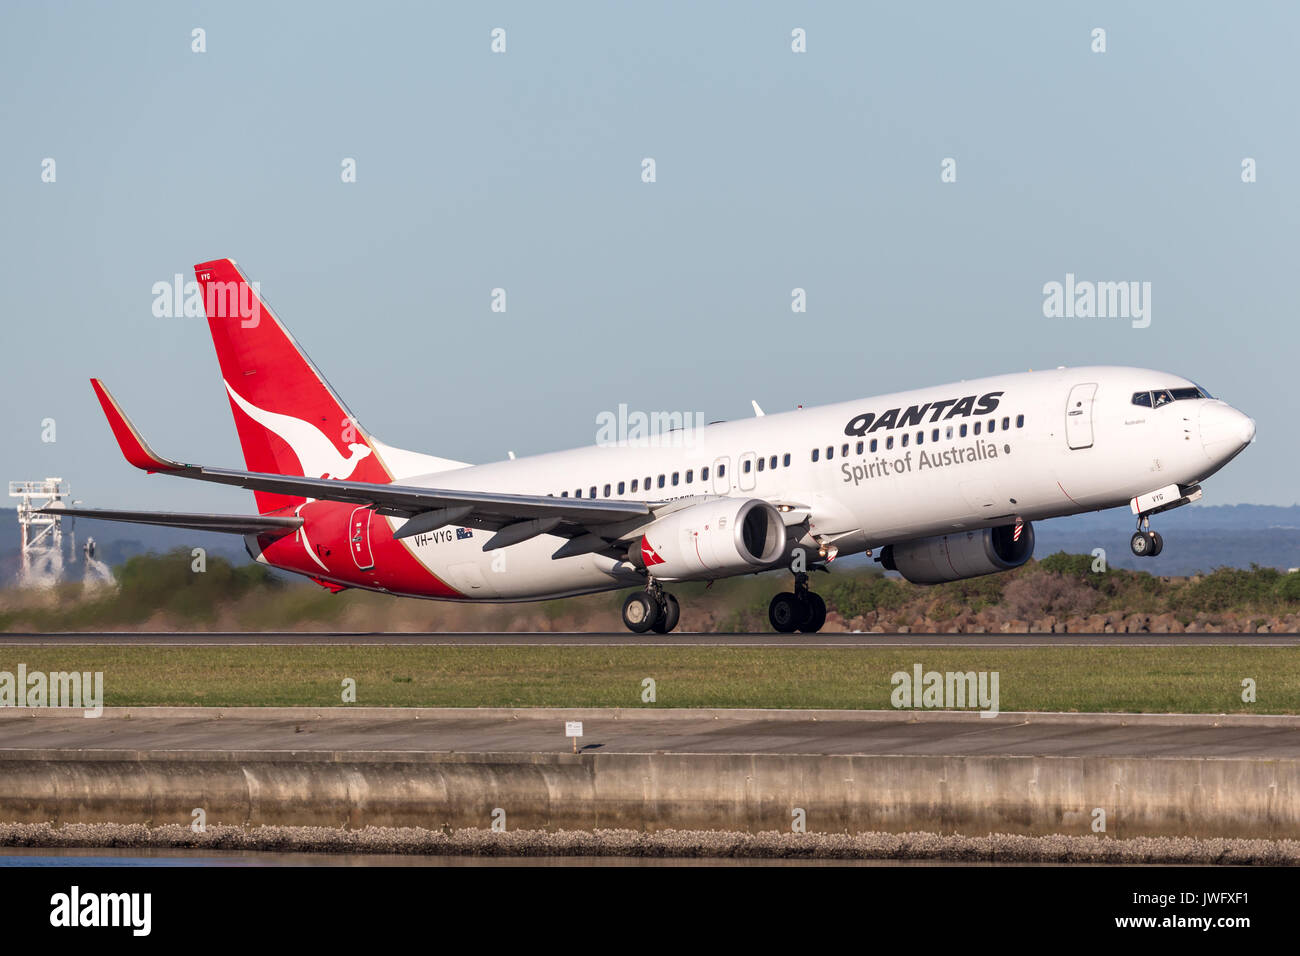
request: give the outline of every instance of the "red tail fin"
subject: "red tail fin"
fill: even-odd
[[[203,294],[204,305],[248,471],[388,484],[391,479],[368,436],[264,301],[256,284],[248,282],[233,260],[221,259],[194,266]],[[305,499],[256,491],[258,510],[263,513],[301,504]]]

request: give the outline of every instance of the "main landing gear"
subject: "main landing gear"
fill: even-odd
[[[1133,554],[1139,557],[1154,557],[1161,553],[1163,546],[1163,539],[1160,533],[1149,530],[1149,515],[1141,515],[1138,520],[1138,529],[1131,538],[1130,546]]]
[[[652,630],[660,634],[670,633],[677,626],[680,615],[680,606],[675,596],[663,591],[659,583],[651,578],[645,590],[630,594],[625,601],[622,612],[623,620],[626,627],[635,633],[643,633]]]
[[[784,592],[776,595],[769,605],[769,621],[778,633],[791,633],[798,631],[805,633],[816,633],[824,625],[827,611],[824,600],[817,594],[809,590],[807,573],[799,572],[795,574],[795,592]]]

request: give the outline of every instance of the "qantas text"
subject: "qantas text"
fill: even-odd
[[[930,413],[928,422],[932,423],[960,416],[966,417],[989,414],[998,408],[1001,390],[978,396],[969,396],[910,406],[905,409],[897,408],[889,409],[878,416],[870,412],[858,415],[847,424],[844,431],[846,435],[861,437],[869,432],[920,425],[926,421],[925,416]]]

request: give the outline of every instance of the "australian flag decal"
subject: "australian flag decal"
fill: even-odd
[[[462,540],[472,538],[473,533],[471,529],[463,527],[462,528],[458,528],[456,534],[457,540]]]

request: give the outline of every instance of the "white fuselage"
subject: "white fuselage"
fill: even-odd
[[[1185,378],[1154,370],[1101,365],[1004,375],[707,426],[617,445],[589,447],[433,473],[396,475],[403,484],[450,489],[574,496],[660,501],[721,495],[763,499],[807,515],[807,524],[789,529],[791,546],[831,544],[843,555],[933,535],[1123,506],[1134,497],[1168,485],[1190,486],[1214,473],[1254,438],[1253,421],[1219,400],[1201,397],[1173,399],[1158,407],[1134,404],[1134,394],[1197,388]],[[544,535],[499,551],[482,552],[483,533],[465,539],[448,532],[405,539],[423,565],[473,600],[526,600],[631,586],[643,580],[627,562],[595,554],[553,559],[565,539]]]

